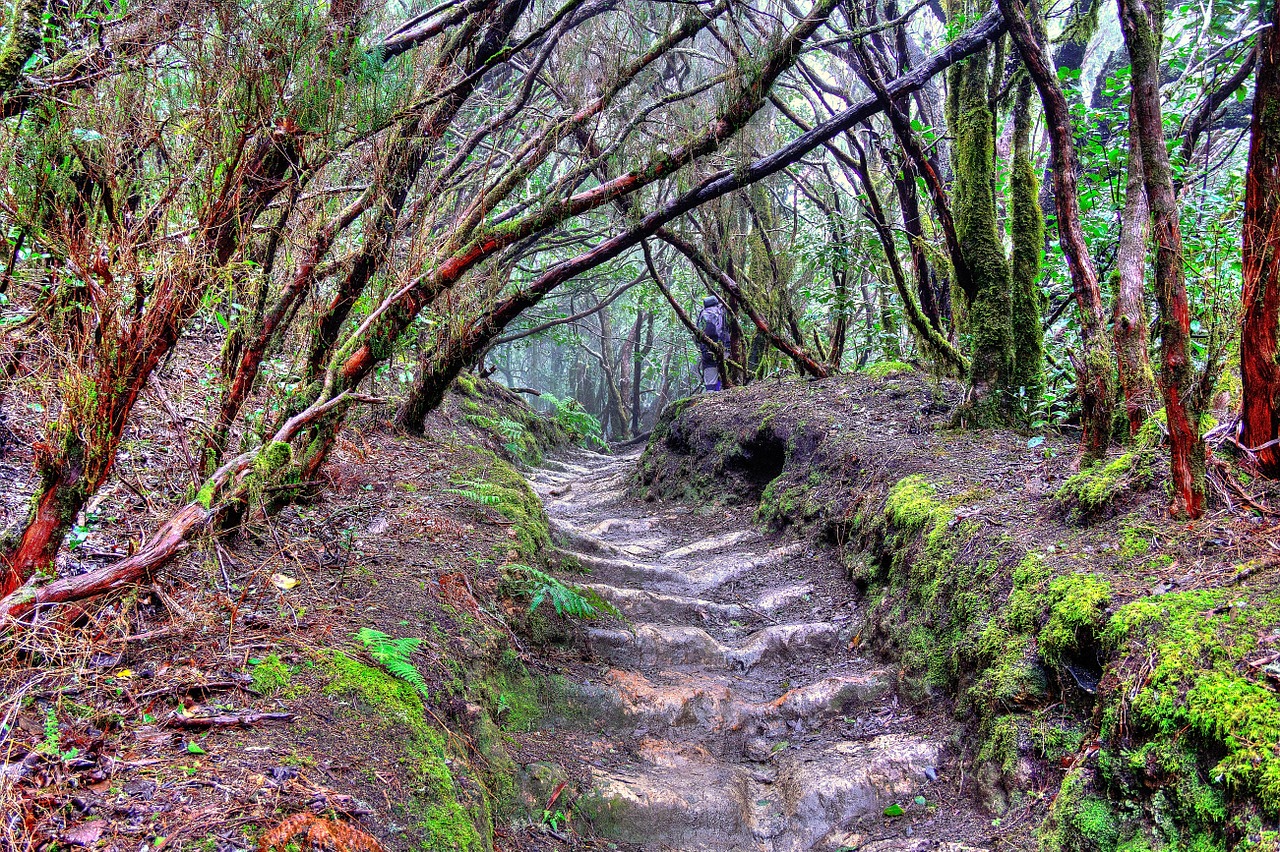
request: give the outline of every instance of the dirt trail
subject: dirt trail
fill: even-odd
[[[620,740],[629,759],[621,763],[583,756],[592,766],[590,788],[578,806],[602,836],[651,850],[865,850],[879,852],[976,849],[959,841],[972,835],[979,820],[967,803],[954,801],[955,784],[938,727],[897,705],[893,674],[857,653],[855,605],[837,559],[800,541],[775,540],[758,533],[748,513],[642,503],[626,493],[639,450],[618,457],[579,451],[531,474],[531,482],[546,504],[556,540],[589,573],[587,584],[626,616],[614,625],[584,625],[582,638],[590,664],[577,686],[592,704],[601,729]],[[581,574],[564,578],[582,584]]]

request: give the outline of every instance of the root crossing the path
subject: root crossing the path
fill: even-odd
[[[616,457],[581,450],[531,474],[531,482],[545,504],[566,565],[579,565],[587,574],[562,572],[563,580],[591,588],[623,614],[615,623],[586,622],[579,631],[588,662],[575,688],[597,730],[621,743],[616,761],[586,755],[591,780],[575,808],[601,838],[647,850],[798,852],[802,850],[867,850],[877,852],[980,850],[981,817],[956,792],[961,770],[949,765],[944,740],[951,731],[900,706],[895,691],[896,673],[859,654],[857,602],[836,555],[802,541],[766,536],[757,530],[749,511],[645,503],[627,495],[639,450]]]

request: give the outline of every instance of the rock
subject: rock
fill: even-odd
[[[751,760],[759,762],[767,762],[773,755],[772,748],[768,740],[762,737],[753,737],[748,739],[745,745],[745,754]]]
[[[925,781],[924,769],[937,763],[939,752],[938,745],[914,736],[883,735],[866,742],[839,742],[816,753],[783,754],[776,784],[784,793],[783,812],[790,815],[786,833],[775,840],[775,852],[805,852],[823,838],[832,838],[847,831],[847,826],[862,817],[880,816],[889,803],[913,796]]]
[[[1004,814],[1008,809],[1009,805],[1008,794],[1005,788],[1000,770],[994,763],[984,762],[978,766],[974,774],[975,783],[980,803],[987,812],[998,815]]]
[[[532,813],[539,813],[541,808],[545,807],[558,786],[568,781],[567,771],[557,763],[545,761],[528,764],[518,772],[517,783],[521,799]]]

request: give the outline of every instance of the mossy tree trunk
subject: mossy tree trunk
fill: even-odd
[[[1152,219],[1152,233],[1156,249],[1155,288],[1160,311],[1161,361],[1160,388],[1164,399],[1171,447],[1172,513],[1180,517],[1200,517],[1204,507],[1206,448],[1199,431],[1200,396],[1190,352],[1190,315],[1185,282],[1184,257],[1177,202],[1172,183],[1172,174],[1163,131],[1160,92],[1160,49],[1165,6],[1157,0],[1117,0],[1123,33],[1130,57],[1132,78],[1132,101],[1143,164],[1145,189]]]
[[[1280,0],[1271,0],[1269,28],[1259,34],[1256,83],[1247,178],[1245,219],[1243,228],[1244,310],[1240,349],[1243,390],[1243,439],[1248,447],[1266,447],[1257,451],[1258,467],[1272,478],[1280,475],[1280,381],[1280,210],[1276,209],[1280,191]]]
[[[1081,224],[1076,173],[1077,161],[1068,104],[1045,48],[1047,37],[1040,22],[1040,11],[1034,4],[1026,11],[1019,0],[1000,0],[999,4],[1029,75],[1039,91],[1051,146],[1052,174],[1059,240],[1068,266],[1079,317],[1083,353],[1077,364],[1077,384],[1082,406],[1083,446],[1085,459],[1097,459],[1105,455],[1111,436],[1115,393],[1111,360],[1112,348],[1106,328],[1106,315],[1096,272]],[[1014,182],[1021,180],[1015,165]]]
[[[4,41],[0,48],[0,102],[4,101],[17,85],[26,64],[40,46],[43,27],[44,0],[15,0],[11,9]]]
[[[1041,318],[1043,300],[1039,286],[1044,240],[1044,218],[1038,198],[1039,184],[1031,158],[1032,106],[1032,81],[1025,76],[1018,84],[1013,114],[1014,125],[1010,196],[1012,235],[1011,270],[1012,294],[1012,324],[1014,340],[1014,369],[1013,384],[1031,405],[1037,405],[1045,391],[1043,334]]]
[[[1119,378],[1131,437],[1136,435],[1143,424],[1159,407],[1151,364],[1145,284],[1149,214],[1145,191],[1140,144],[1131,108],[1126,193],[1121,219],[1115,270],[1111,278],[1115,295],[1112,324]]]
[[[960,251],[970,276],[964,292],[971,345],[968,400],[963,420],[969,425],[986,426],[1005,423],[1009,421],[1014,362],[1010,270],[998,232],[994,186],[994,118],[989,98],[991,48],[986,48],[951,69],[951,124],[953,135],[955,225]]]

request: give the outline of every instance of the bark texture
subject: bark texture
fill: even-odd
[[[1019,0],[1000,0],[1000,6],[1027,71],[1039,91],[1051,147],[1052,175],[1059,239],[1069,270],[1079,316],[1083,353],[1077,364],[1077,385],[1082,407],[1083,447],[1085,459],[1099,459],[1105,454],[1111,436],[1115,394],[1111,359],[1112,348],[1106,328],[1106,315],[1096,272],[1081,225],[1076,169],[1076,160],[1069,106],[1044,47],[1047,40],[1038,22],[1039,10],[1023,8]]]
[[[1136,435],[1144,422],[1160,407],[1151,366],[1145,284],[1149,214],[1145,190],[1140,145],[1131,109],[1127,176],[1125,201],[1119,225],[1120,231],[1115,270],[1111,278],[1115,295],[1112,324],[1120,387],[1124,401],[1130,436]]]
[[[1258,36],[1257,73],[1247,178],[1243,243],[1243,318],[1240,347],[1243,388],[1243,440],[1247,447],[1257,447],[1257,466],[1270,477],[1280,476],[1280,446],[1275,443],[1280,436],[1280,255],[1280,91],[1280,0],[1272,0],[1268,22],[1271,26]]]
[[[1143,165],[1145,187],[1152,220],[1152,233],[1156,250],[1155,271],[1155,291],[1160,310],[1161,361],[1160,387],[1164,400],[1171,448],[1172,512],[1177,517],[1200,517],[1204,509],[1206,449],[1199,432],[1200,400],[1190,350],[1190,315],[1185,283],[1184,256],[1177,203],[1163,130],[1160,94],[1160,49],[1165,6],[1155,0],[1118,0],[1120,19],[1132,69],[1132,101]]]

